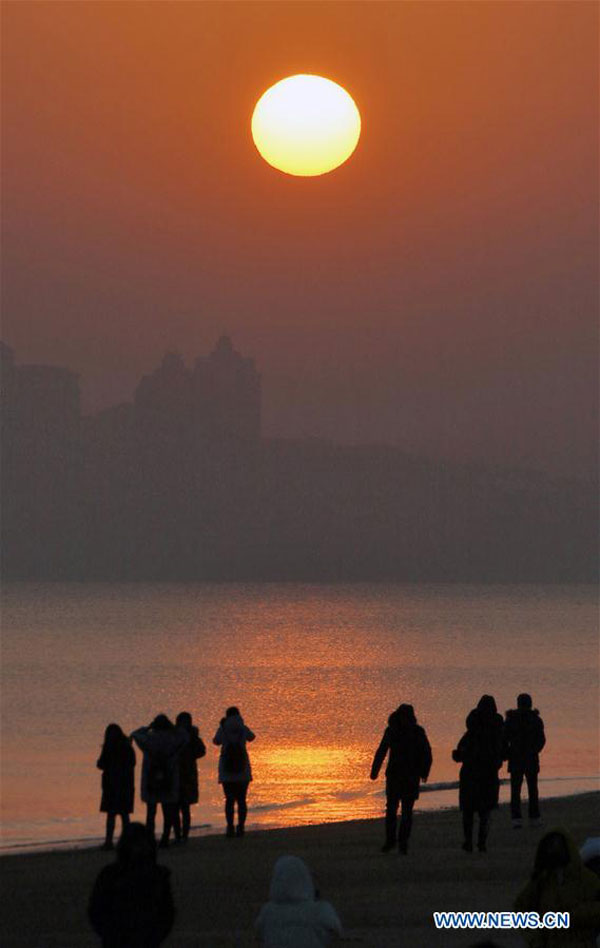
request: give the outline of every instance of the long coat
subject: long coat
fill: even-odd
[[[546,741],[543,721],[540,716],[538,709],[516,709],[507,711],[504,728],[505,754],[508,761],[508,772],[539,772],[539,754],[545,745]]]
[[[432,763],[431,748],[424,729],[416,723],[400,725],[397,716],[392,714],[374,758],[371,771],[371,778],[376,779],[385,758],[389,751],[389,756],[386,771],[386,787],[404,797],[418,798],[420,781],[428,778]]]
[[[466,722],[467,729],[452,754],[454,760],[462,763],[459,778],[459,801],[460,809],[478,811],[493,809],[498,806],[499,790],[499,781],[498,772],[503,762],[503,721],[501,715],[496,713],[489,715],[482,713],[476,708],[469,713]]]
[[[127,739],[123,739],[111,747],[103,749],[96,766],[102,771],[102,793],[100,811],[112,814],[131,814],[134,809],[134,771],[136,760],[134,751]]]
[[[147,727],[142,727],[132,733],[132,737],[143,752],[143,759],[141,785],[141,798],[144,803],[177,803],[179,799],[179,754],[184,746],[190,740],[187,732],[181,728],[154,730]],[[153,791],[150,786],[149,776],[152,760],[159,757],[165,763],[169,776],[169,782],[168,789],[160,792]]]
[[[561,874],[556,870],[544,872],[529,882],[517,897],[514,908],[518,911],[534,911],[541,915],[547,912],[570,912],[570,927],[564,930],[544,929],[528,931],[525,937],[530,948],[595,948],[597,934],[600,929],[600,878],[583,865],[575,844],[568,834],[562,830],[553,830],[564,837],[569,854],[569,861]]]
[[[221,747],[218,770],[218,782],[222,784],[232,782],[248,782],[253,780],[250,759],[246,747],[247,742],[255,740],[255,735],[245,724],[241,715],[232,715],[223,719],[213,739],[214,744]],[[227,770],[227,755],[228,747],[233,744],[240,745],[244,758],[242,769],[237,772]]]
[[[198,727],[192,726],[190,730],[190,738],[188,742],[182,749],[179,756],[179,803],[187,806],[198,802],[199,795],[197,766],[196,760],[205,756],[206,750],[204,743],[199,736]]]

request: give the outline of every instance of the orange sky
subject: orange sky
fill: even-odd
[[[597,5],[585,2],[35,3],[3,4],[3,209],[4,215],[3,334],[21,359],[66,364],[80,372],[87,407],[97,407],[131,396],[136,380],[172,347],[191,359],[227,329],[242,350],[256,356],[264,375],[266,432],[388,440],[431,454],[535,464],[558,470],[586,471],[594,452],[597,243]],[[269,84],[296,71],[321,73],[347,87],[361,110],[364,134],[354,157],[338,171],[317,179],[287,178],[257,157],[248,127],[254,103]]]

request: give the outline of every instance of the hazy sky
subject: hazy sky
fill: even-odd
[[[208,350],[224,330],[245,354],[255,356],[264,377],[264,428],[270,434],[331,436],[345,441],[387,440],[432,455],[478,458],[576,472],[588,469],[595,454],[598,212],[597,5],[590,2],[194,3],[129,2],[9,3],[3,4],[3,334],[21,361],[59,363],[80,371],[86,410],[131,397],[136,381],[171,348],[190,359]],[[249,136],[252,108],[263,91],[280,77],[310,71],[337,80],[351,92],[363,116],[363,136],[349,163],[323,178],[299,179],[278,173],[260,159]]]

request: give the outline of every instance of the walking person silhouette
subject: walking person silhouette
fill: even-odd
[[[186,731],[189,735],[188,743],[181,749],[179,756],[179,794],[175,826],[175,837],[186,842],[189,836],[191,821],[191,805],[197,803],[199,798],[197,760],[206,755],[206,747],[199,735],[198,728],[192,724],[192,717],[190,713],[183,711],[178,714],[176,720],[176,726]]]
[[[245,724],[238,708],[232,705],[227,710],[213,739],[214,744],[221,747],[218,769],[218,781],[222,785],[225,797],[226,835],[229,839],[234,836],[243,837],[247,813],[247,792],[252,776],[250,760],[246,747],[247,742],[255,740],[255,735]],[[238,819],[237,830],[234,825],[236,803],[238,811]]]
[[[150,725],[139,728],[130,735],[144,753],[142,769],[141,796],[147,807],[147,819],[146,824],[149,831],[154,834],[157,806],[160,802],[163,813],[163,831],[159,845],[162,849],[169,845],[170,830],[175,828],[179,795],[179,754],[189,740],[189,733],[182,728],[176,728],[165,714],[159,714]]]
[[[479,814],[478,847],[480,852],[486,852],[491,811],[498,806],[499,788],[498,772],[503,761],[503,721],[497,710],[495,699],[485,694],[466,718],[466,730],[452,754],[454,761],[462,763],[459,778],[459,802],[463,820],[464,838],[462,848],[469,853],[473,851],[473,829],[475,812]]]
[[[386,755],[390,753],[386,770],[386,838],[381,852],[388,852],[396,846],[397,809],[401,804],[401,818],[397,841],[399,853],[407,854],[412,825],[412,817],[414,805],[419,795],[420,780],[427,782],[432,763],[431,748],[424,729],[418,725],[412,704],[402,704],[389,716],[388,723],[379,746],[375,754],[370,774],[371,780],[376,780]]]
[[[96,765],[102,772],[102,793],[100,811],[106,813],[106,823],[105,840],[101,849],[110,850],[114,848],[113,844],[116,816],[121,816],[122,832],[129,823],[129,816],[134,810],[134,770],[136,761],[135,754],[130,742],[118,724],[112,723],[106,727],[101,753]]]
[[[539,755],[546,742],[543,721],[537,709],[533,709],[532,697],[526,693],[520,693],[517,699],[517,708],[506,712],[504,728],[505,754],[511,779],[511,815],[514,829],[522,828],[521,805],[521,791],[524,777],[528,787],[528,812],[529,820],[532,825],[541,825],[538,787]]]

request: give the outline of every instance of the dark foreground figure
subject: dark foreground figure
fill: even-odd
[[[385,757],[390,753],[386,770],[386,837],[382,852],[388,852],[397,845],[400,853],[406,853],[412,826],[412,815],[415,802],[418,798],[420,781],[428,778],[432,763],[431,748],[424,729],[418,725],[412,704],[402,704],[389,717],[388,724],[374,758],[371,770],[371,780],[377,779]],[[398,805],[401,805],[401,819],[397,839],[396,839]]]
[[[157,948],[166,938],[171,930],[174,920],[174,909],[170,883],[170,874],[167,868],[156,864],[156,846],[154,838],[141,823],[131,823],[125,828],[118,845],[116,861],[102,869],[95,882],[89,904],[88,915],[94,931],[100,936],[103,948]]]
[[[453,760],[462,764],[459,777],[459,804],[462,812],[464,836],[463,849],[470,853],[473,849],[474,814],[478,813],[479,821],[477,846],[480,852],[486,852],[491,811],[498,806],[499,788],[498,772],[503,762],[503,719],[497,712],[496,702],[492,696],[484,695],[466,718],[466,731],[452,753]]]
[[[517,697],[517,708],[506,712],[504,732],[505,742],[505,753],[511,778],[511,814],[514,828],[522,827],[521,808],[521,792],[523,780],[526,780],[528,791],[528,815],[531,822],[535,824],[540,820],[538,785],[539,755],[546,742],[543,722],[537,709],[532,709],[532,699],[529,694],[523,693]]]
[[[547,912],[570,912],[570,927],[565,930],[544,929],[527,932],[525,937],[530,948],[595,948],[597,936],[600,932],[600,880],[596,874],[584,866],[573,840],[564,830],[557,829],[543,836],[539,844],[530,881],[515,900],[516,911],[534,911],[541,915]]]
[[[123,831],[128,824],[130,816],[134,808],[134,782],[135,754],[130,741],[117,723],[110,723],[106,729],[101,754],[96,765],[102,772],[102,793],[100,811],[106,813],[106,831],[103,849],[108,850],[113,849],[113,840],[117,814],[121,819]]]
[[[214,744],[221,747],[218,769],[218,780],[222,785],[225,797],[225,813],[227,826],[226,835],[230,837],[243,837],[247,813],[247,792],[252,776],[250,760],[246,747],[247,742],[255,740],[255,734],[246,726],[238,708],[233,706],[228,708],[213,739]],[[234,825],[236,804],[238,812],[237,830]]]

